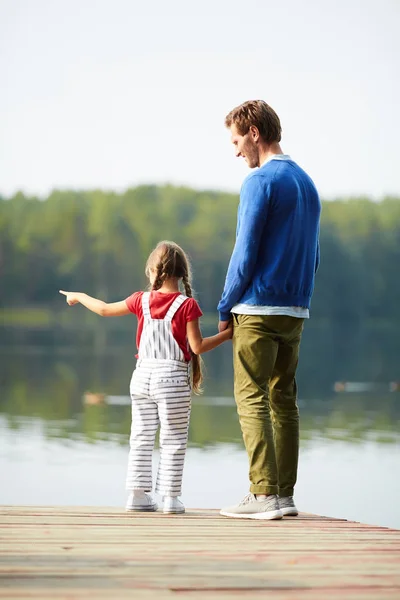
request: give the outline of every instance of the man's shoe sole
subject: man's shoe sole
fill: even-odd
[[[298,516],[298,511],[296,508],[292,508],[286,507],[288,508],[282,508],[280,509],[284,517],[285,516]]]
[[[183,509],[171,509],[163,510],[163,513],[166,514],[184,514],[185,512],[185,508],[181,508]]]
[[[125,508],[125,511],[128,512],[156,512],[158,508],[158,507],[156,504],[154,505],[139,507]]]
[[[232,513],[221,510],[220,513],[223,516],[234,518],[241,518],[261,520],[277,520],[283,518],[283,514],[281,510],[268,511],[261,513]]]

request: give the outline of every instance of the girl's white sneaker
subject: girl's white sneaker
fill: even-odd
[[[181,514],[185,512],[185,508],[182,502],[176,497],[164,496],[163,500],[164,502],[163,509],[163,513],[168,514]]]
[[[133,490],[129,495],[126,505],[126,511],[131,511],[152,512],[156,511],[158,507],[156,503],[151,496],[143,490]]]

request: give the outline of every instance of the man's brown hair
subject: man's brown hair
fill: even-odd
[[[261,137],[265,143],[269,144],[281,141],[281,126],[279,118],[275,111],[263,100],[254,100],[245,102],[232,110],[225,118],[225,124],[228,129],[233,123],[236,127],[238,132],[242,136],[248,133],[251,126],[257,127]]]

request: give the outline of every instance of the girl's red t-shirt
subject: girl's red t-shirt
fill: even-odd
[[[194,298],[188,298],[179,308],[176,312],[172,320],[172,333],[179,346],[182,350],[187,361],[191,361],[191,355],[187,343],[186,326],[187,322],[197,319],[202,316],[202,312],[198,304]],[[157,291],[151,291],[149,302],[151,318],[156,319],[163,319],[176,297],[180,295],[180,292],[170,293],[164,293]],[[144,321],[142,305],[142,301],[143,291],[133,293],[125,301],[130,312],[136,314],[138,319],[138,324],[136,340],[137,348],[139,347]]]

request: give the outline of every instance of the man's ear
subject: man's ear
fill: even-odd
[[[259,140],[260,136],[259,131],[257,127],[252,125],[249,129],[250,134],[253,141],[256,142]]]

